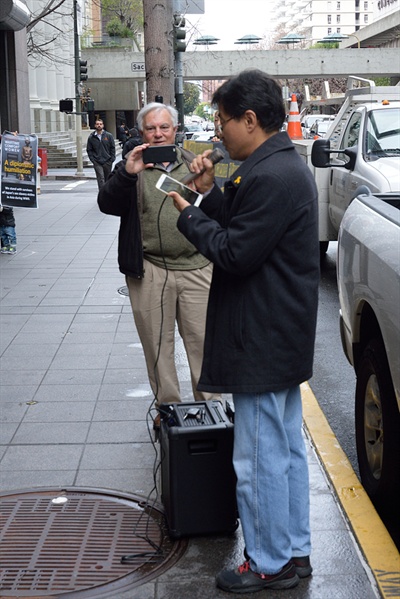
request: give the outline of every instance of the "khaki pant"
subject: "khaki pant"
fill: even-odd
[[[206,315],[209,290],[212,274],[212,264],[201,269],[186,271],[178,271],[162,269],[145,260],[145,277],[140,280],[126,278],[135,323],[143,347],[150,384],[156,399],[156,404],[177,402],[181,401],[179,384],[175,361],[175,324],[176,322],[185,347],[191,374],[191,380],[195,401],[201,401],[221,398],[218,395],[196,391],[202,365]]]

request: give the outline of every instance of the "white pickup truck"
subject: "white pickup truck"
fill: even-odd
[[[400,194],[373,194],[364,186],[346,211],[340,225],[337,255],[337,275],[340,304],[340,328],[343,348],[346,355],[356,372],[355,411],[356,442],[361,482],[380,513],[385,515],[394,510],[398,519],[400,500]]]
[[[314,174],[319,194],[319,234],[321,253],[326,251],[330,240],[336,240],[341,220],[359,185],[367,185],[373,193],[400,192],[400,85],[376,87],[373,81],[363,80],[356,77],[349,77],[348,87],[343,104],[327,132],[326,137],[315,140],[293,140],[295,146]],[[360,80],[365,87],[352,88]]]

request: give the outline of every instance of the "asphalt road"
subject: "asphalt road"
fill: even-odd
[[[310,385],[334,433],[358,476],[358,468],[355,443],[354,420],[354,401],[356,378],[353,369],[344,354],[342,348],[339,329],[339,302],[336,278],[336,256],[337,242],[330,242],[327,254],[321,268],[321,277],[314,368],[314,375],[310,381]]]

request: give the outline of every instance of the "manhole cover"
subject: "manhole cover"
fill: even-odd
[[[122,287],[118,288],[118,293],[124,296],[129,296],[129,291],[127,286]]]
[[[161,507],[148,504],[143,498],[123,494],[117,496],[106,490],[98,489],[67,488],[65,489],[36,489],[0,495],[0,543],[1,547],[0,570],[0,597],[83,598],[109,599],[113,593],[127,591],[157,577],[178,561],[187,547],[187,540],[170,540]]]

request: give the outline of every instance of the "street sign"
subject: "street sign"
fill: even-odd
[[[145,71],[145,63],[136,62],[132,62],[131,65],[131,71],[134,72]]]

